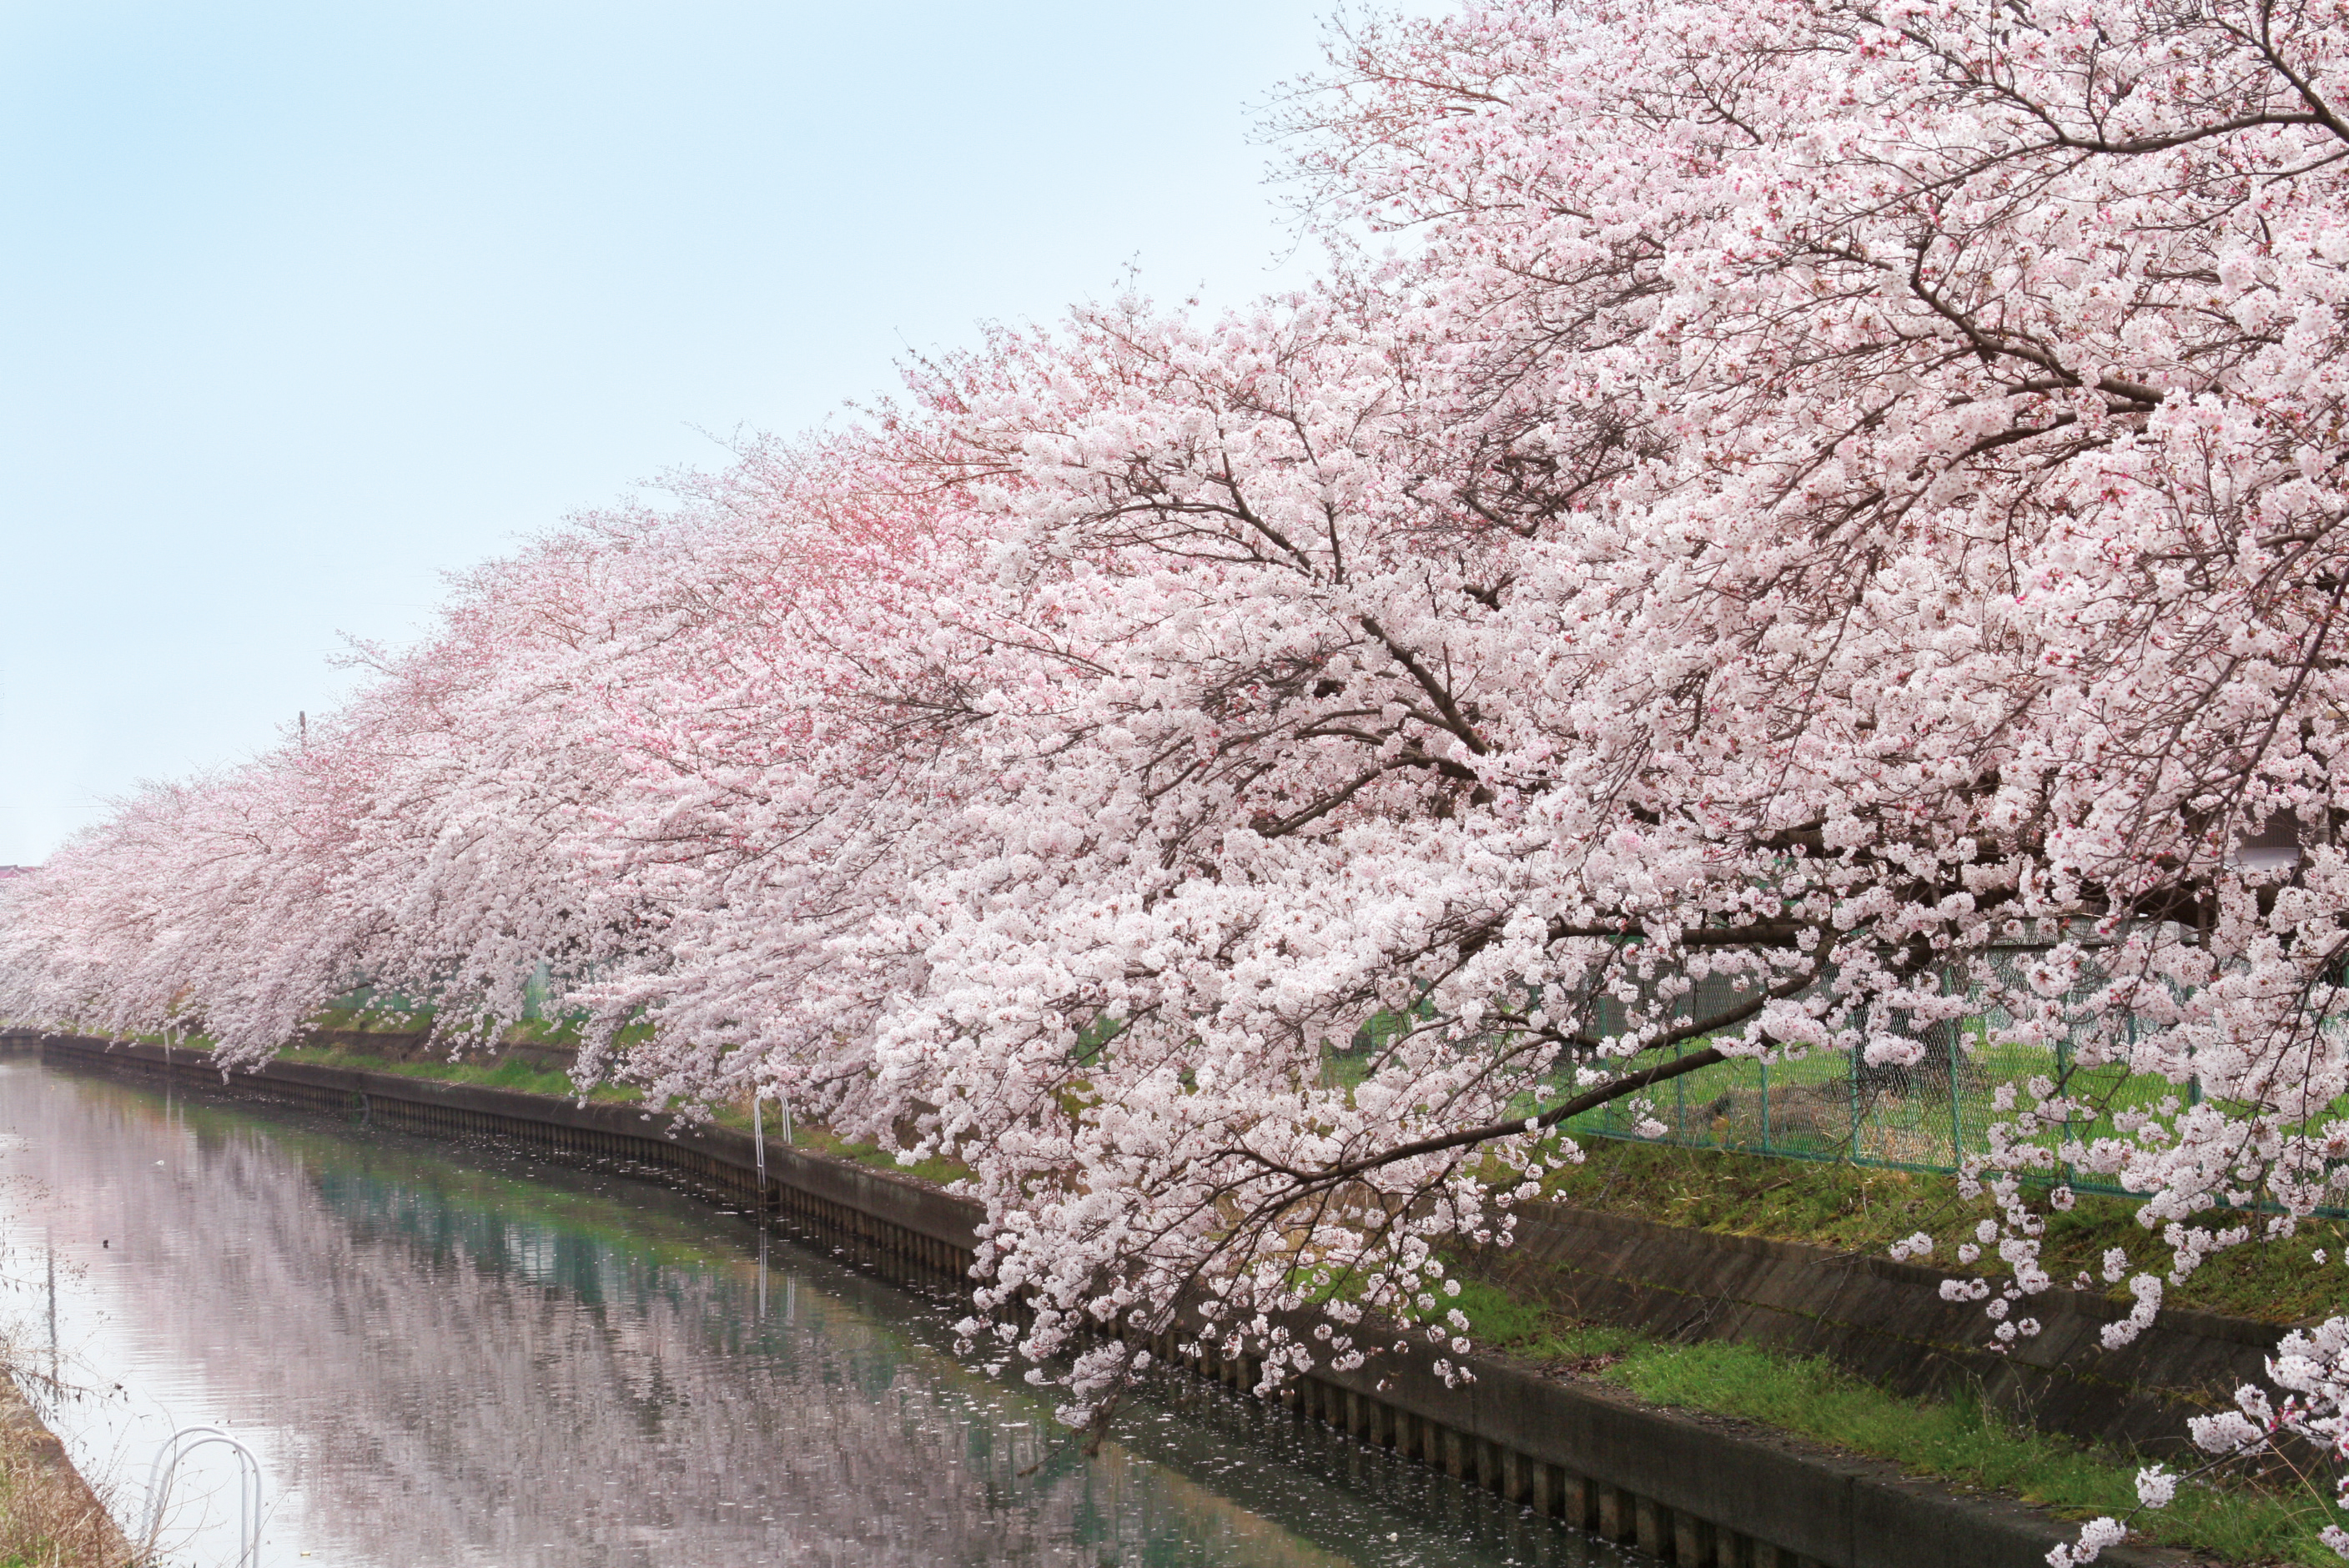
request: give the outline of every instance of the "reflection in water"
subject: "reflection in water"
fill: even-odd
[[[650,1184],[566,1170],[514,1148],[453,1144],[58,1073],[22,1058],[0,1064],[0,1197],[19,1352],[57,1353],[81,1393],[57,1402],[55,1420],[86,1470],[116,1481],[117,1514],[136,1516],[150,1456],[174,1426],[217,1421],[254,1447],[269,1470],[265,1561],[273,1564],[1030,1564],[1439,1565],[1621,1563],[1628,1558],[1439,1477],[1196,1383],[1171,1382],[1128,1410],[1099,1453],[1087,1457],[1023,1387],[988,1380],[948,1354],[947,1313]],[[181,1563],[226,1563],[233,1553],[229,1470],[201,1465],[165,1540]]]

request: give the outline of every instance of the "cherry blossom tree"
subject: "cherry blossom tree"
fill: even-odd
[[[1991,1149],[1960,1177],[2003,1217],[1956,1246],[1999,1345],[2032,1335],[2044,1218],[2073,1168],[2145,1194],[2146,1248],[2108,1261],[2137,1305],[2123,1340],[2212,1252],[2290,1230],[2344,1185],[2341,1002],[2349,927],[2340,796],[2344,313],[2348,20],[2338,5],[2189,4],[1517,3],[1343,36],[1328,75],[1289,96],[1284,122],[1334,259],[1317,287],[1214,321],[1125,299],[914,369],[904,402],[823,441],[758,444],[663,511],[590,518],[464,585],[440,635],[401,656],[323,738],[209,783],[150,794],[7,893],[0,1006],[19,1016],[205,1028],[246,1060],[357,981],[436,996],[471,1027],[515,1016],[522,974],[544,960],[595,1043],[584,1063],[677,1095],[784,1091],[852,1136],[964,1161],[991,1217],[973,1338],[1054,1360],[1080,1421],[1140,1360],[1101,1326],[1163,1326],[1185,1302],[1267,1370],[1359,1362],[1406,1319],[1464,1353],[1466,1320],[1446,1313],[1445,1245],[1495,1238],[1573,1145],[1571,1116],[1730,1058],[1835,1051],[1910,1063],[1971,1017],[2051,1063],[2002,1090]],[[2218,1448],[2337,1430],[2338,1325],[2278,1363],[2297,1405],[2204,1434]],[[1387,1018],[1359,1082],[1334,1081],[1327,1059],[1375,1013]],[[2106,1104],[2121,1072],[2177,1086],[2168,1100]],[[1284,1325],[1312,1303],[1329,1336],[1300,1341]]]

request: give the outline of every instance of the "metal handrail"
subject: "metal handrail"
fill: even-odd
[[[239,1457],[240,1547],[234,1568],[257,1568],[262,1519],[262,1470],[257,1458],[241,1440],[212,1426],[195,1426],[180,1429],[165,1439],[150,1467],[146,1518],[140,1539],[146,1549],[151,1550],[161,1527],[164,1506],[180,1461],[189,1453],[214,1442],[230,1447]],[[181,1446],[190,1437],[197,1440]]]

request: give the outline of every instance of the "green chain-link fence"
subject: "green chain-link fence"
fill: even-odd
[[[1988,1006],[1966,1019],[1934,1031],[1921,1060],[1909,1067],[1868,1065],[1857,1048],[1773,1064],[1740,1058],[1710,1066],[1660,1085],[1644,1102],[1618,1100],[1568,1123],[1577,1137],[1616,1138],[1927,1171],[1954,1171],[1964,1155],[1987,1153],[1990,1123],[2013,1119],[1992,1101],[1999,1086],[2041,1077],[2059,1080],[2072,1066],[2070,1038],[2036,1047],[2001,1039],[2006,1016]],[[2118,1067],[2081,1069],[2071,1085],[2098,1109],[2096,1123],[2061,1135],[2088,1139],[2115,1133],[2113,1115],[2171,1097],[2190,1101],[2197,1090],[2158,1077],[2133,1076]],[[2096,976],[2062,998],[2067,1014],[2078,1017],[2091,1005]],[[2033,950],[2017,948],[1992,954],[2010,981]],[[1700,985],[1692,1002],[1703,1012],[1721,1011],[1728,1000]],[[2067,1171],[2079,1190],[2120,1193],[2116,1184]],[[1661,1053],[1663,1059],[1703,1048],[1699,1040]],[[1665,1128],[1661,1135],[1642,1134],[1639,1125],[1650,1116]]]

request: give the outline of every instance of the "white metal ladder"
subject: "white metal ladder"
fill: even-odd
[[[169,1491],[181,1460],[196,1449],[215,1443],[227,1446],[239,1457],[239,1550],[234,1568],[254,1568],[258,1562],[262,1515],[262,1473],[258,1460],[241,1440],[212,1426],[193,1426],[174,1432],[159,1449],[150,1470],[141,1544],[151,1552],[161,1526]]]

